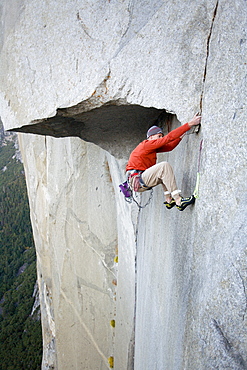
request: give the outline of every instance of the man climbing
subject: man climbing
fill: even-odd
[[[189,122],[175,129],[165,136],[163,134],[163,130],[157,126],[152,126],[147,132],[147,140],[142,141],[132,152],[126,167],[127,175],[130,186],[134,191],[142,192],[160,184],[162,184],[165,196],[165,202],[166,208],[171,209],[176,205],[178,210],[182,211],[189,205],[193,204],[196,201],[193,195],[187,198],[183,198],[181,194],[181,190],[178,189],[172,167],[168,162],[163,162],[156,164],[157,157],[157,153],[172,151],[179,143],[186,132],[190,130],[192,126],[196,126],[200,124],[202,117],[196,114]]]

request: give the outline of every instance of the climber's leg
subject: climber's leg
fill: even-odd
[[[180,192],[177,188],[175,177],[171,165],[167,162],[161,162],[149,168],[142,173],[142,179],[146,185],[152,187],[160,184],[162,185],[165,197],[165,204],[167,209],[171,209],[176,205],[175,198],[178,198],[178,202],[181,198],[179,196]]]
[[[182,211],[189,205],[194,203],[195,199],[193,196],[186,198],[182,198],[181,194],[181,190],[178,189],[175,178],[173,170],[171,166],[168,162],[161,162],[149,168],[142,173],[142,178],[145,184],[149,187],[153,187],[162,184],[165,196],[166,201],[165,202],[166,207],[169,209],[176,205],[179,210]]]
[[[167,203],[171,203],[172,202],[172,198],[177,199],[175,198],[179,198],[180,190],[178,190],[173,170],[171,166],[168,162],[161,162],[149,168],[142,173],[142,178],[144,182],[147,186],[152,187],[162,184],[163,189],[165,197]]]

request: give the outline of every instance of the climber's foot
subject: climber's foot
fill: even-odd
[[[194,203],[195,202],[195,198],[193,194],[192,196],[186,198],[182,198],[176,202],[176,207],[179,211],[183,211],[186,207]]]
[[[175,200],[171,198],[170,201],[167,201],[167,199],[164,203],[167,209],[169,209],[173,208],[176,204]]]

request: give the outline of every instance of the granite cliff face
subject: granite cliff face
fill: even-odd
[[[246,297],[247,270],[246,265],[246,30],[247,9],[245,0],[191,1],[64,1],[7,1],[1,0],[1,85],[0,97],[1,117],[6,129],[18,131],[27,180],[33,229],[37,253],[37,266],[42,314],[44,350],[42,369],[106,369],[114,365],[117,370],[184,369],[243,369],[247,368]],[[173,152],[159,157],[170,162],[185,196],[194,190],[200,144],[202,139],[199,198],[194,206],[183,212],[164,209],[162,189],[155,188],[150,204],[144,210],[125,202],[117,187],[124,179],[124,167],[130,152],[139,141],[144,139],[147,128],[158,120],[167,129],[189,120],[197,110],[202,112],[202,126],[199,134],[187,135]],[[148,200],[149,193],[144,193],[140,201],[144,204]]]

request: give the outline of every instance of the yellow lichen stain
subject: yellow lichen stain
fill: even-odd
[[[221,287],[224,289],[229,289],[230,285],[230,282],[227,280],[222,280],[220,283]]]
[[[110,368],[114,368],[114,357],[112,356],[111,355],[108,359],[108,361]]]
[[[114,328],[115,328],[115,320],[114,319],[110,321],[110,325]]]
[[[114,262],[117,263],[118,263],[118,257],[117,255],[114,259]]]

